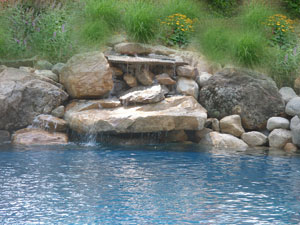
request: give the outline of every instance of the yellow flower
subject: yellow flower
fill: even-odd
[[[281,30],[284,32],[287,30],[283,29]]]

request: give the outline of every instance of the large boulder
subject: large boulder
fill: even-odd
[[[92,109],[84,110],[85,106],[81,106],[88,103],[73,102],[68,106],[66,108],[65,118],[71,129],[80,133],[98,133],[102,132],[117,133],[134,133],[155,132],[177,130],[199,130],[203,129],[207,116],[206,111],[193,97],[187,96],[174,96],[157,103],[137,106],[121,107],[110,109]]]
[[[223,134],[216,132],[211,132],[207,134],[206,135],[200,142],[200,144],[211,146],[217,148],[225,148],[238,149],[242,149],[244,150],[248,148],[248,145],[243,141],[238,138],[233,136],[229,134]]]
[[[103,96],[112,90],[113,86],[112,71],[109,66],[108,62],[103,53],[99,52],[91,52],[89,53],[79,54],[72,57],[63,68],[60,74],[60,83],[62,83],[72,98],[97,98]]]
[[[68,138],[66,134],[57,132],[55,133],[51,133],[47,131],[41,129],[33,128],[24,128],[26,129],[19,130],[15,132],[12,138],[12,144],[19,145],[56,145],[67,144],[68,142]]]
[[[39,78],[30,73],[20,70],[12,68],[7,68],[0,73],[0,129],[13,130],[19,129],[30,125],[35,117],[40,114],[49,114],[55,108],[60,105],[68,98],[68,94],[58,87]]]
[[[200,94],[199,101],[208,111],[210,117],[222,118],[229,115],[238,114],[241,116],[243,127],[250,130],[263,129],[265,128],[268,118],[272,117],[284,112],[284,101],[279,93],[275,83],[272,79],[262,74],[247,70],[241,69],[224,69],[213,76],[207,81],[207,85],[200,90]]]

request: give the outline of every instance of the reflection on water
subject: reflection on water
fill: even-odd
[[[22,148],[16,149],[8,145],[0,147],[0,224],[71,224],[191,224],[195,223],[206,224],[298,224],[300,220],[300,159],[298,155],[291,156],[286,153],[266,150],[250,150],[246,152],[201,149],[197,146],[187,145],[172,145],[123,147],[103,146],[87,147],[72,145],[61,147],[50,147],[42,149],[37,147],[32,149]]]

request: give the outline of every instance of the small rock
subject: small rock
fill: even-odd
[[[227,116],[221,119],[220,122],[220,128],[222,133],[225,133],[230,134],[234,136],[239,137],[245,132],[244,128],[242,127],[241,118],[239,115],[230,115],[232,116]]]
[[[165,142],[184,142],[188,140],[188,137],[184,130],[176,130],[172,131],[169,131],[164,139]]]
[[[285,129],[289,129],[290,125],[290,123],[288,119],[281,117],[271,117],[267,122],[267,128],[269,131],[273,131],[272,130],[280,128]]]
[[[252,132],[243,133],[241,137],[243,141],[249,145],[250,146],[261,146],[267,143],[267,136],[261,133],[256,131],[252,131]]]
[[[193,96],[196,100],[198,97],[199,89],[198,85],[194,80],[183,77],[180,77],[178,81],[177,82],[177,86],[176,91],[181,94],[182,94],[189,96]]]
[[[158,81],[159,84],[166,85],[172,85],[176,84],[176,81],[171,78],[167,73],[163,73],[163,74],[158,75],[154,78]]]
[[[62,70],[65,65],[64,63],[58,63],[54,65],[52,69],[52,72],[59,76]]]
[[[198,83],[199,87],[204,87],[207,83],[208,81],[212,76],[213,75],[206,72],[201,72],[200,75],[199,74],[196,78],[196,82]]]
[[[200,145],[201,144],[212,146],[218,148],[225,148],[238,149],[242,149],[244,150],[248,148],[248,145],[243,141],[238,138],[233,136],[229,134],[221,134],[217,132],[210,132],[200,141]]]
[[[292,99],[287,103],[285,110],[286,114],[291,115],[289,116],[294,116],[299,114],[300,116],[300,97],[296,97]]]
[[[282,97],[286,104],[287,103],[293,98],[298,96],[297,95],[293,89],[289,87],[283,87],[279,90],[279,94],[280,93]]]
[[[121,106],[121,102],[117,99],[116,98],[112,98],[110,99],[102,99],[97,101],[101,109],[102,108],[116,108],[120,106]]]
[[[131,87],[135,87],[139,84],[137,84],[137,80],[133,75],[129,74],[125,74],[123,79],[124,79],[128,86]]]
[[[35,69],[30,67],[20,67],[19,69],[26,72],[30,73],[34,73],[35,71]]]
[[[164,95],[164,91],[161,85],[152,85],[154,86],[144,87],[136,87],[129,90],[120,97],[120,101],[125,105],[130,104],[142,103],[145,104],[152,103],[156,103],[161,101],[165,99]]]
[[[5,142],[11,141],[10,140],[10,133],[9,132],[4,130],[0,130],[0,143]]]
[[[269,138],[269,143],[270,147],[278,148],[282,148],[286,145],[285,144],[292,141],[292,132],[288,130],[282,129],[274,129],[270,134],[268,138]]]
[[[34,67],[39,70],[51,70],[53,66],[54,65],[49,62],[45,60],[38,60],[35,65]]]
[[[58,75],[54,73],[50,70],[35,70],[34,73],[35,75],[40,76],[46,77],[56,82],[57,82],[59,81],[58,76]]]
[[[54,117],[63,118],[65,110],[65,108],[62,104],[61,106],[59,106],[52,111],[51,113]]]
[[[67,125],[66,121],[57,117],[51,116],[53,115],[47,115],[43,114],[38,116],[33,120],[33,125],[34,127],[38,127],[45,130],[52,132],[65,132],[67,129]]]
[[[112,72],[114,76],[122,76],[123,75],[123,71],[119,68],[115,67],[111,67]]]
[[[67,134],[55,132],[57,133],[51,133],[41,129],[31,128],[24,128],[26,129],[19,130],[15,132],[12,138],[12,143],[18,145],[57,145],[66,144],[68,143],[68,139]]]
[[[290,129],[292,130],[296,129],[296,126],[297,128],[300,123],[300,120],[298,116],[294,116],[291,120],[290,125]]]
[[[203,129],[195,132],[195,136],[196,142],[200,142],[208,133],[213,132],[213,130],[209,128],[205,128]]]
[[[194,79],[196,75],[196,72],[195,67],[193,67],[189,65],[184,65],[186,66],[181,66],[177,67],[177,75],[181,77],[185,77]]]
[[[148,69],[142,69],[141,71],[137,71],[136,73],[136,77],[137,79],[142,85],[149,86],[153,84],[154,74]]]
[[[149,54],[151,53],[151,49],[147,46],[143,44],[137,43],[120,43],[116,45],[115,44],[114,48],[116,52],[121,54],[136,55],[136,54],[140,55],[144,55]]]
[[[289,153],[296,152],[298,148],[297,147],[297,146],[292,143],[288,143],[284,146],[284,150],[287,152],[291,152]]]

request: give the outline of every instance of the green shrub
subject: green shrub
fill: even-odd
[[[85,41],[88,41],[85,43],[84,44],[88,46],[91,45],[100,45],[105,44],[106,40],[107,40],[111,33],[111,31],[109,25],[103,20],[100,19],[96,21],[98,22],[92,21],[85,21],[87,22],[83,25],[82,32],[82,36]]]
[[[209,7],[215,14],[225,16],[232,16],[236,11],[240,1],[238,0],[216,0],[210,1],[212,0],[207,0]]]
[[[292,15],[296,17],[299,17],[300,15],[300,0],[283,0],[284,3],[286,7],[291,14]]]

